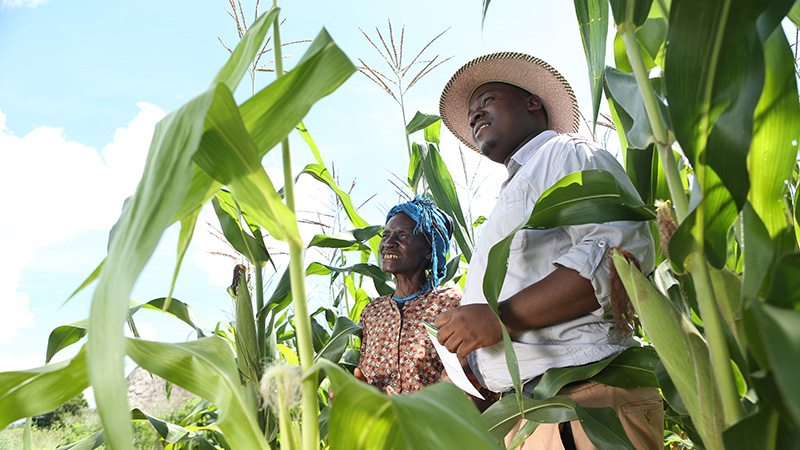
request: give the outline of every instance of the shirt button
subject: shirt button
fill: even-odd
[[[598,245],[599,247],[603,247],[605,246],[605,242],[604,241],[600,241],[599,243],[598,241]]]

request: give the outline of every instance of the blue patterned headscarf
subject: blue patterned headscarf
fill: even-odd
[[[425,285],[421,291],[402,299],[393,298],[400,303],[417,297],[426,292],[430,291],[439,285],[446,273],[446,256],[449,246],[449,240],[453,232],[453,222],[451,218],[428,199],[418,196],[411,201],[399,204],[392,208],[387,215],[386,219],[387,223],[391,217],[401,212],[406,214],[417,223],[412,233],[416,234],[422,231],[432,248],[432,257],[430,271]]]

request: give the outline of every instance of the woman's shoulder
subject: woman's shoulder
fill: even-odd
[[[384,296],[378,297],[368,302],[364,308],[361,314],[362,318],[365,314],[369,315],[377,312],[387,307],[388,303],[392,301],[391,295]]]
[[[456,306],[461,302],[462,292],[460,288],[452,287],[439,287],[429,294],[429,296],[434,298],[439,301],[447,303],[455,302]]]

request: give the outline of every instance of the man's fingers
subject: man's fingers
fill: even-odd
[[[454,327],[444,326],[439,328],[437,335],[438,340],[441,345],[445,345],[445,342],[452,336],[454,332]]]
[[[434,326],[440,329],[448,323],[451,319],[452,312],[456,309],[452,310],[446,311],[437,315],[434,320]]]

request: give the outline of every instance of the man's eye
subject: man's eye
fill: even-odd
[[[493,100],[493,97],[487,97],[483,99],[482,105],[485,106],[492,100]]]

